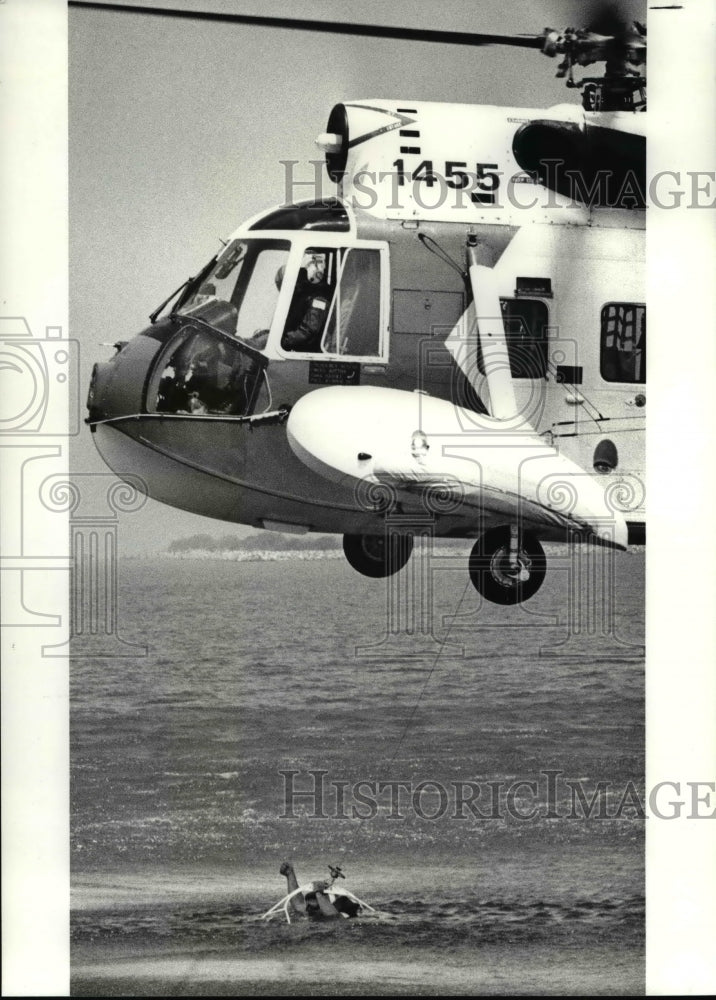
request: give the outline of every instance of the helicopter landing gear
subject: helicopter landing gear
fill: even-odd
[[[491,528],[477,540],[472,550],[469,561],[469,573],[472,584],[483,597],[494,603],[508,605],[520,603],[532,597],[540,589],[546,574],[546,558],[541,543],[529,533],[521,533],[516,525]]]
[[[391,535],[387,538],[383,535],[344,535],[343,542],[344,553],[349,564],[360,573],[371,578],[382,578],[395,574],[405,566],[409,559],[413,549],[413,538],[408,535]]]

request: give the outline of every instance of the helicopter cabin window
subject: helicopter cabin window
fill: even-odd
[[[198,288],[182,303],[177,311],[181,314],[199,319],[224,333],[237,337],[259,350],[265,346],[277,303],[284,269],[288,259],[290,244],[285,240],[232,240],[218,257],[214,266]]]
[[[380,252],[376,249],[357,248],[315,247],[305,251],[280,345],[287,351],[331,356],[375,357],[380,355]]]
[[[182,415],[209,415],[244,416],[252,413],[263,382],[263,372],[266,362],[263,356],[244,347],[240,342],[211,330],[187,325],[160,356],[147,389],[147,411],[152,412]]]
[[[608,303],[601,309],[600,361],[600,369],[603,380],[610,382],[633,383],[646,383],[646,308],[644,304],[626,303]]]
[[[543,301],[520,298],[518,299],[500,299],[500,302],[512,377],[518,379],[543,379],[547,372],[547,363],[548,309]],[[478,367],[480,372],[484,375],[484,365],[481,350],[478,343]]]

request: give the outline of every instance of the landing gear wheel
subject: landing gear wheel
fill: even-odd
[[[517,541],[516,564],[510,553],[511,543],[511,532],[509,527],[497,527],[489,530],[476,541],[469,558],[469,573],[472,584],[481,595],[491,602],[503,605],[522,603],[533,596],[540,589],[546,574],[546,557],[540,542],[529,533],[519,533]]]
[[[343,542],[344,553],[349,564],[358,572],[368,577],[379,578],[390,576],[402,569],[408,561],[413,549],[413,538],[409,535],[390,535],[388,539],[383,535],[344,535]]]

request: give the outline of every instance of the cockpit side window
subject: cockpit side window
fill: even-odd
[[[287,351],[318,354],[326,356],[377,357],[380,353],[380,321],[381,299],[380,274],[380,250],[369,248],[310,247],[304,255],[280,345]]]
[[[339,251],[335,248],[323,248],[313,247],[306,250],[303,256],[287,317],[281,342],[283,350],[307,353],[320,352],[322,338],[335,290],[336,259]]]
[[[610,382],[635,383],[646,383],[646,305],[631,303],[608,303],[601,310],[600,353],[600,369],[603,380]]]
[[[337,291],[321,347],[325,352],[339,355],[376,356],[380,351],[380,266],[379,251],[375,249],[351,248],[343,253]]]

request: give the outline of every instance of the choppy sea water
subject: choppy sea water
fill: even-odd
[[[577,588],[572,570],[557,563],[538,596],[522,608],[481,607],[460,559],[392,583],[363,579],[340,561],[264,563],[128,560],[120,563],[118,611],[122,639],[147,646],[147,656],[75,657],[72,672],[73,991],[76,995],[375,994],[643,993],[643,661],[643,554],[629,553],[583,571]],[[327,877],[327,864],[342,864],[348,887],[380,913],[326,925],[255,919],[287,891],[277,868],[289,858],[303,881]]]

